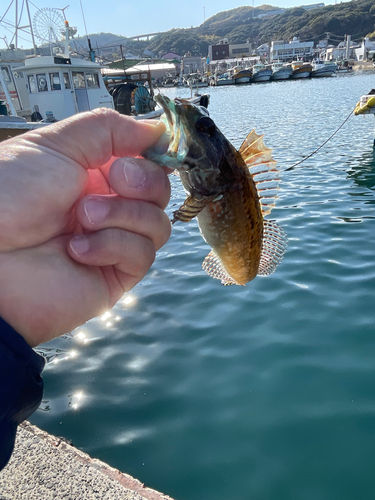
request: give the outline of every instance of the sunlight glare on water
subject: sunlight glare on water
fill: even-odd
[[[49,362],[45,371],[45,400],[31,421],[49,432],[71,439],[74,445],[177,500],[214,500],[369,499],[374,497],[375,393],[374,281],[375,277],[375,157],[372,149],[374,118],[352,117],[321,151],[290,171],[283,171],[313,152],[340,126],[361,96],[375,86],[375,74],[371,73],[312,80],[211,88],[210,116],[237,148],[252,129],[264,135],[265,146],[272,147],[282,176],[280,195],[272,216],[288,234],[288,248],[283,261],[272,276],[257,278],[245,287],[225,287],[205,274],[200,265],[210,250],[199,234],[196,222],[175,224],[170,241],[159,251],[156,262],[144,280],[103,317],[41,347]],[[178,177],[171,176],[173,190],[168,212],[170,216],[185,198]],[[168,89],[168,96],[189,95],[189,91]]]

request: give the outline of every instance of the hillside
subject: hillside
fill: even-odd
[[[188,50],[193,53],[206,55],[208,45],[214,43],[220,39],[226,37],[230,43],[244,43],[248,39],[257,45],[275,40],[289,40],[296,36],[304,40],[313,40],[317,42],[320,38],[325,37],[325,33],[330,33],[332,43],[336,43],[347,34],[351,34],[353,39],[358,40],[370,34],[375,35],[375,5],[373,0],[356,0],[309,11],[299,8],[287,9],[284,13],[270,17],[259,18],[258,15],[268,10],[276,10],[277,8],[270,5],[264,5],[253,10],[251,6],[246,6],[219,13],[206,20],[203,24],[196,28],[180,30],[173,30],[163,35],[159,35],[153,38],[148,46],[149,50],[158,54],[167,52],[171,50],[182,56]]]
[[[135,55],[143,56],[142,55],[145,49],[147,49],[149,42],[145,41],[130,40],[124,37],[110,33],[97,33],[89,35],[92,47],[99,55],[112,52],[115,53],[119,53],[119,48],[121,44],[123,47],[123,53],[129,52]],[[86,35],[81,37],[77,37],[70,41],[70,45],[74,47],[79,53],[83,54],[88,53],[89,48]]]

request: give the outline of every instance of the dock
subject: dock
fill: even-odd
[[[28,422],[24,422],[19,427],[17,434],[15,449],[10,461],[6,467],[0,472],[0,500],[94,500],[173,500],[172,498],[145,486],[138,480],[111,467],[107,464],[90,456],[59,438],[49,434]]]

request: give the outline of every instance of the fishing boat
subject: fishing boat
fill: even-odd
[[[265,82],[270,80],[272,73],[272,69],[268,68],[262,63],[258,63],[253,66],[253,70],[251,80],[254,83],[261,82]]]
[[[271,80],[288,80],[293,71],[290,65],[284,65],[282,62],[278,61],[272,64],[272,71]]]
[[[251,78],[252,74],[252,70],[249,68],[244,68],[241,66],[235,66],[232,70],[231,74],[232,78],[233,79],[235,84],[239,84],[250,83]]]
[[[316,60],[312,62],[312,69],[311,76],[314,77],[322,77],[331,76],[335,74],[336,74],[338,68],[336,64],[329,61],[325,62],[320,60]]]
[[[215,75],[215,76],[211,78],[210,84],[214,86],[230,85],[234,85],[235,81],[229,73],[225,73],[221,75]]]
[[[352,71],[353,67],[354,61],[349,59],[345,59],[341,60],[336,60],[337,68],[337,72],[340,73],[346,73]]]
[[[31,117],[33,121],[45,120],[50,121],[61,120],[77,113],[91,110],[101,107],[114,109],[113,100],[104,83],[100,70],[101,66],[97,63],[90,61],[71,57],[60,54],[56,56],[38,56],[25,60],[23,70],[29,95],[30,106],[32,113]]]
[[[308,78],[311,76],[312,69],[312,65],[308,63],[306,63],[302,61],[296,61],[291,64],[292,69],[292,73],[290,76],[291,79],[295,79]]]

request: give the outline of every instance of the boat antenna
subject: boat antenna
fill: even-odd
[[[93,62],[95,62],[95,52],[92,48],[90,38],[89,40],[88,34],[85,17],[82,2],[82,0],[80,0],[80,4],[85,30],[86,35],[89,49],[90,59]]]

